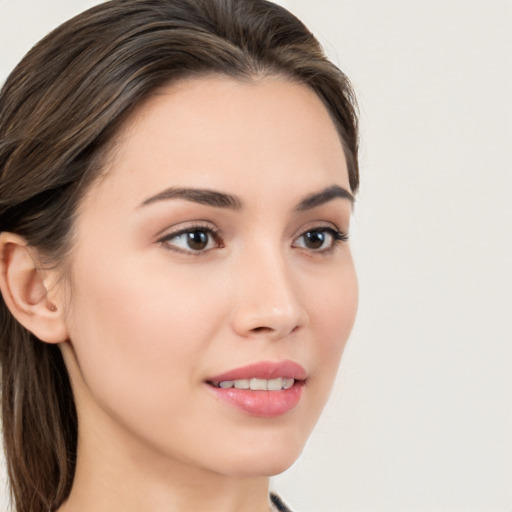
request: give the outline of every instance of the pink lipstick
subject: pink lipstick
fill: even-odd
[[[291,410],[299,403],[302,393],[307,374],[304,368],[295,362],[287,360],[279,362],[271,362],[265,361],[238,368],[210,378],[206,382],[218,398],[254,416],[271,418],[282,415]]]

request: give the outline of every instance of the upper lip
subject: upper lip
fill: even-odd
[[[280,362],[263,361],[251,364],[238,368],[230,370],[226,372],[207,379],[207,381],[216,384],[220,382],[255,378],[262,379],[288,378],[292,378],[296,380],[305,380],[307,376],[306,370],[299,364],[290,360],[278,361]]]

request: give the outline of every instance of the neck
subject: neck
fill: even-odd
[[[171,460],[163,454],[149,451],[133,443],[122,434],[115,438],[102,439],[101,434],[82,424],[79,438],[76,471],[72,489],[68,499],[56,512],[169,512],[209,511],[222,512],[267,512],[272,509],[269,500],[269,478],[222,475],[183,461]]]
[[[68,499],[57,512],[167,512],[171,510],[175,512],[205,511],[226,512],[234,512],[242,510],[246,512],[267,512],[272,509],[269,502],[267,481],[253,481],[238,479],[217,478],[218,485],[213,484],[213,479],[192,482],[188,481],[183,485],[169,479],[166,483],[149,482],[145,479],[129,478],[116,484],[113,480],[109,482],[98,482],[93,479],[78,478]],[[182,477],[179,481],[184,482]]]

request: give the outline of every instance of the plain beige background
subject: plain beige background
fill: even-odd
[[[329,54],[352,79],[360,100],[362,132],[361,167],[363,180],[354,220],[353,243],[360,279],[361,299],[358,320],[344,357],[336,389],[317,429],[297,464],[273,483],[296,512],[512,512],[512,34],[512,2],[508,0],[388,0],[284,0],[280,2],[301,17],[323,43]],[[54,26],[98,1],[88,0],[0,0],[0,82],[30,46]]]

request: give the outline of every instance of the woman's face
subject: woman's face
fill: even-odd
[[[349,245],[344,239],[349,229],[351,206],[347,168],[338,133],[320,99],[306,87],[278,78],[265,78],[251,83],[222,78],[187,80],[155,96],[139,108],[121,134],[103,179],[93,186],[79,208],[69,278],[72,290],[65,319],[70,341],[61,346],[75,391],[80,427],[80,446],[91,446],[101,457],[113,450],[140,461],[150,460],[199,468],[223,474],[250,476],[275,474],[287,468],[299,454],[326,401],[356,313],[357,283]]]

